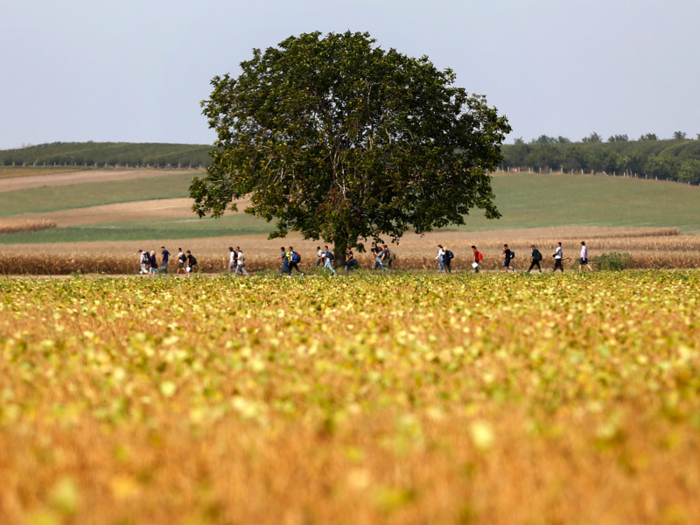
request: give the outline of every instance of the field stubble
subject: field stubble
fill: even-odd
[[[450,280],[425,276],[324,280],[142,279],[0,280],[0,477],[0,522],[5,523],[257,523],[261,524],[566,523],[697,523],[700,519],[700,465],[697,461],[700,436],[700,273],[693,271],[657,272],[523,277],[512,275],[457,276]]]
[[[700,236],[682,235],[675,229],[642,229],[564,227],[528,230],[509,230],[498,232],[435,232],[422,236],[407,234],[398,246],[390,246],[397,257],[393,267],[399,270],[429,270],[438,268],[435,258],[438,243],[452,250],[456,256],[451,268],[456,272],[471,272],[472,254],[471,245],[475,244],[484,255],[481,268],[485,270],[502,270],[502,247],[506,242],[517,254],[513,263],[519,269],[527,268],[530,261],[530,245],[535,244],[544,255],[543,265],[546,270],[553,267],[552,254],[557,241],[563,242],[566,269],[578,269],[579,241],[586,240],[592,258],[607,252],[629,253],[632,257],[628,268],[645,269],[688,269],[700,267]],[[138,248],[160,252],[161,241],[119,241],[45,245],[9,245],[0,252],[0,273],[6,275],[68,275],[74,273],[93,274],[136,274],[139,268],[136,252]],[[218,273],[226,270],[228,263],[228,246],[243,246],[248,271],[279,270],[279,247],[293,245],[302,255],[301,269],[309,271],[314,268],[317,260],[316,247],[321,243],[294,237],[269,241],[262,234],[239,237],[177,240],[165,242],[172,254],[177,246],[192,250],[198,260],[201,273]],[[362,268],[369,269],[374,268],[374,261],[369,254],[355,253]],[[171,272],[175,270],[174,261],[170,265]]]

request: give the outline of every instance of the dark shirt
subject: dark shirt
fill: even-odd
[[[506,249],[505,254],[505,258],[506,260],[510,260],[514,257],[512,257],[512,252],[510,249]]]
[[[170,254],[168,250],[163,250],[161,253],[162,257],[163,265],[166,265],[168,261],[169,257]]]
[[[192,255],[188,255],[187,258],[187,265],[191,267],[197,265],[197,261],[195,257]]]

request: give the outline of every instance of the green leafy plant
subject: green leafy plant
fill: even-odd
[[[622,271],[628,267],[631,260],[631,255],[628,253],[623,253],[612,252],[608,253],[605,253],[592,259],[597,268],[601,270]]]

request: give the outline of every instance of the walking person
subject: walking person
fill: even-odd
[[[319,245],[317,248],[317,261],[316,266],[323,266],[324,262],[324,249],[323,251]]]
[[[228,273],[235,271],[238,264],[238,252],[232,248],[234,247],[229,245],[228,250]]]
[[[384,244],[383,246],[383,250],[382,265],[388,269],[389,270],[393,269],[392,268],[393,255],[389,249],[388,245]]]
[[[541,259],[542,261],[542,254],[536,249],[535,245],[531,245],[531,263],[527,273],[530,273],[532,269],[536,266],[541,274],[542,270],[540,264]]]
[[[582,272],[585,265],[589,270],[589,271],[593,271],[593,269],[590,265],[588,261],[588,249],[584,241],[581,241],[580,264],[579,273],[583,273]]]
[[[480,262],[483,258],[483,256],[478,250],[476,246],[472,245],[471,247],[473,251],[473,261],[472,266],[477,274],[479,273],[479,268]]]
[[[512,259],[515,257],[515,252],[510,250],[507,244],[504,244],[503,250],[504,260],[504,269],[507,273],[508,270],[515,271],[515,268],[511,264]]]
[[[149,269],[150,274],[154,276],[158,274],[158,267],[157,263],[156,252],[151,250],[149,259],[150,267],[150,271]]]
[[[187,277],[191,277],[192,273],[194,273],[197,268],[198,270],[198,263],[196,258],[192,255],[190,250],[186,250],[186,266],[185,270],[186,270]]]
[[[236,256],[235,260],[236,264],[234,275],[235,277],[239,273],[249,278],[249,275],[245,268],[245,260],[244,255],[240,247],[236,247],[235,252]]]
[[[450,250],[444,247],[443,264],[446,273],[451,273],[451,262],[454,257],[454,253]]]
[[[292,274],[292,270],[296,269],[298,273],[302,276],[306,275],[299,269],[298,265],[301,261],[301,256],[295,251],[291,245],[287,254],[288,260],[289,272],[290,276]]]
[[[375,265],[374,269],[377,270],[385,271],[384,262],[384,252],[378,245],[372,250],[375,257]]]
[[[379,254],[381,250],[377,244],[375,244],[371,249],[370,251],[375,259],[375,263],[374,270],[378,270],[382,269],[382,263],[381,263]]]
[[[282,261],[282,265],[280,273],[280,276],[287,274],[291,276],[291,272],[289,268],[286,249],[285,247],[281,247],[281,253],[279,257],[277,259]]]
[[[140,249],[138,250],[139,262],[139,274],[148,274],[147,264],[148,266],[150,259],[147,253]]]
[[[354,258],[354,254],[349,246],[346,250],[345,269],[347,276],[349,273],[349,271],[355,271],[357,264],[358,266],[358,261]]]
[[[325,270],[326,268],[330,270],[334,276],[338,274],[333,267],[332,262],[335,257],[327,245],[325,245],[324,256],[324,264],[323,269]]]
[[[437,245],[438,247],[438,252],[436,257],[434,258],[438,261],[438,265],[439,273],[441,273],[445,271],[444,260],[444,255],[445,253],[442,245]]]
[[[183,252],[182,248],[178,248],[178,254],[177,258],[178,262],[178,268],[175,275],[179,275],[182,270],[182,273],[186,275],[186,271],[185,271],[187,259],[186,254]]]
[[[167,264],[168,264],[170,253],[165,247],[166,246],[162,246],[161,249],[161,265],[160,269],[166,276],[168,273]]]
[[[553,255],[555,262],[553,272],[556,272],[559,268],[563,274],[564,272],[563,263],[563,254],[562,243],[558,242]]]

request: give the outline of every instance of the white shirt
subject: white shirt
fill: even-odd
[[[232,251],[230,253],[230,263],[233,263],[235,259],[235,253],[236,252]]]
[[[561,246],[557,246],[555,250],[555,259],[561,259],[562,257],[562,248]]]
[[[244,263],[244,256],[242,251],[239,251],[238,254],[237,264],[238,266],[242,266]]]
[[[440,248],[437,255],[435,259],[438,260],[442,259],[445,253],[443,249],[441,248]]]
[[[583,259],[588,259],[588,250],[586,246],[582,246],[581,248],[580,257]]]

